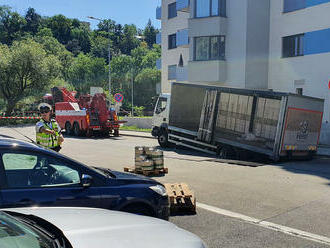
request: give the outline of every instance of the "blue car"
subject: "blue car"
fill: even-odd
[[[88,207],[100,208],[123,211],[161,218],[167,220],[169,217],[169,203],[167,194],[163,185],[152,179],[145,177],[132,174],[119,172],[107,169],[87,166],[63,155],[41,147],[35,144],[9,139],[0,139],[0,208],[35,206],[55,206]]]

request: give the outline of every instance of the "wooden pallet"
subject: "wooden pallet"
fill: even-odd
[[[193,191],[191,191],[186,183],[176,183],[172,184],[166,183],[168,184],[164,184],[169,197],[171,213],[185,212],[196,213],[196,199]]]
[[[168,168],[157,169],[151,170],[147,170],[137,169],[134,167],[124,167],[124,172],[134,173],[137,174],[141,174],[145,176],[156,176],[168,174]]]

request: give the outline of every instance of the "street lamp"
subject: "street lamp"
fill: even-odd
[[[134,96],[134,66],[132,63],[131,74],[131,85],[132,83],[131,92],[132,96],[131,98],[132,108],[131,106],[132,110],[131,110],[132,112],[132,117],[134,117],[134,102],[133,104]],[[143,40],[144,40],[144,36],[135,35],[135,38],[139,39],[140,41]]]
[[[111,67],[110,63],[111,57],[111,49],[110,51],[111,46],[110,31],[110,26],[108,22],[108,28],[109,38],[108,53],[109,69],[108,79],[109,91],[110,103],[112,103],[112,99],[111,84]],[[106,20],[104,19],[96,18],[92,16],[88,16],[86,17],[93,20],[104,21]]]

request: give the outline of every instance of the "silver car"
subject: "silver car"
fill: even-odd
[[[22,208],[10,209],[0,212],[0,248],[105,248],[109,247],[122,248],[205,248],[203,241],[195,235],[180,228],[169,222],[154,218],[142,216],[126,213],[101,209],[83,208],[66,208],[62,207],[50,208],[51,207],[39,208]]]

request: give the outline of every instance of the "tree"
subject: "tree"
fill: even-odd
[[[104,58],[107,64],[109,63],[108,59],[108,55],[109,39],[102,36],[100,36],[94,35],[91,40],[91,50],[90,52],[93,56],[101,58]]]
[[[65,46],[60,43],[59,43],[57,39],[53,37],[51,30],[47,28],[42,28],[35,37],[35,41],[36,41],[42,45],[47,55],[52,55],[56,56],[59,60],[61,64],[61,73],[64,79],[68,81],[68,72],[71,65],[73,61],[73,57],[72,53],[68,51],[65,47]]]
[[[41,25],[41,17],[40,15],[36,13],[34,8],[29,8],[25,16],[26,24],[24,28],[25,31],[30,33],[34,35],[38,32],[38,30]]]
[[[71,40],[71,35],[72,21],[68,18],[62,15],[55,15],[47,20],[48,24],[48,27],[51,29],[54,36],[59,42],[65,45],[66,44]]]
[[[68,81],[72,83],[76,90],[80,93],[88,93],[90,86],[95,86],[104,87],[106,82],[107,75],[107,67],[103,58],[95,58],[91,56],[80,53],[74,60],[72,64],[69,69],[69,74]]]
[[[140,42],[136,37],[138,33],[137,30],[136,26],[132,24],[133,25],[128,25],[126,24],[123,29],[123,34],[122,39],[120,43],[120,49],[123,54],[125,54],[130,55],[132,50],[138,47],[140,43]]]
[[[0,92],[7,102],[6,113],[10,114],[17,103],[19,101],[25,97],[41,91],[49,84],[51,80],[59,75],[59,62],[54,55],[47,56],[45,51],[41,45],[30,39],[29,40],[19,41],[21,42],[15,41],[11,47],[4,45],[0,45]]]
[[[131,85],[130,87],[132,64],[132,57],[127,55],[122,55],[120,56],[114,57],[112,61],[111,62],[111,72],[112,82],[113,92],[119,92],[123,94],[125,99],[130,99],[131,95]]]
[[[134,93],[135,91],[134,98],[134,104],[138,106],[143,106],[147,108],[145,109],[151,110],[152,108],[153,102],[153,98],[157,95],[156,92],[156,84],[160,82],[161,78],[161,72],[155,68],[145,68],[136,76],[134,86]],[[138,92],[139,94],[136,93]]]
[[[20,39],[23,35],[24,31],[23,32],[23,28],[26,24],[26,20],[22,17],[16,12],[11,12],[10,8],[5,6],[0,6],[0,42],[4,44],[11,45],[14,40]]]
[[[71,36],[72,40],[70,41],[76,40],[78,43],[81,50],[82,51],[85,53],[89,53],[90,52],[91,44],[90,36],[89,32],[90,31],[85,28],[73,28],[71,31]],[[69,49],[68,49],[68,50],[72,51]]]
[[[147,24],[144,30],[143,31],[144,40],[147,42],[149,48],[152,48],[153,46],[156,42],[156,35],[158,32],[158,31],[152,24],[151,20],[149,19]]]

